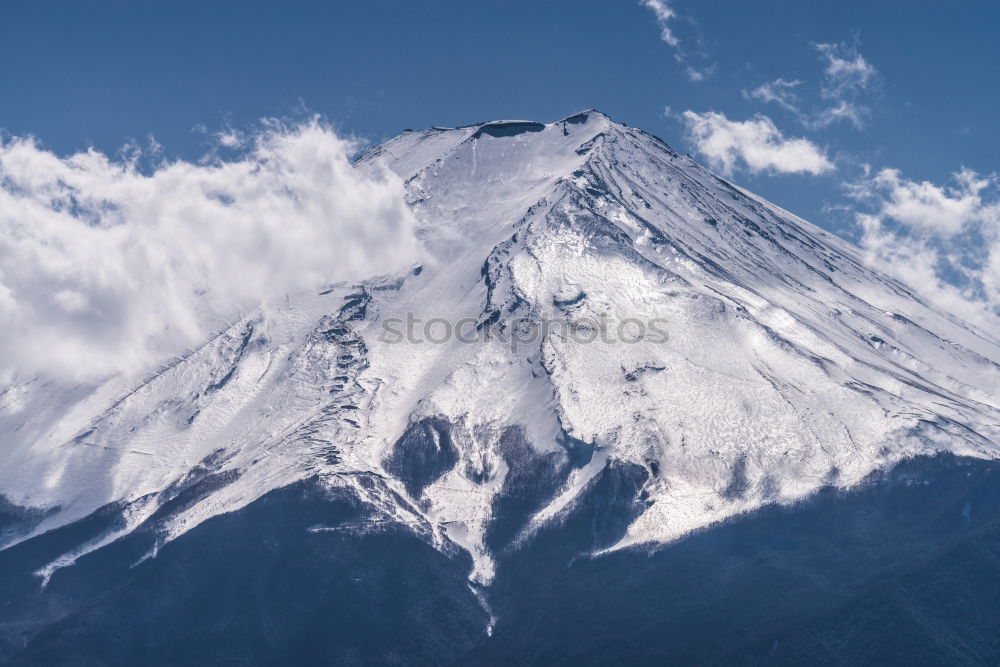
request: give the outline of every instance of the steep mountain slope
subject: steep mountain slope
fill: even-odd
[[[73,608],[46,603],[44,586],[78,587],[84,564],[111,560],[120,567],[157,568],[175,539],[205,540],[206,528],[270,505],[299,484],[354,508],[343,517],[298,526],[307,535],[378,541],[383,534],[414,537],[414,567],[447,555],[447,582],[467,574],[473,587],[454,592],[452,610],[484,604],[505,563],[529,562],[562,527],[579,536],[559,558],[590,554],[622,559],[657,548],[718,522],[771,505],[787,506],[825,488],[848,489],[903,460],[943,452],[987,461],[1000,455],[1000,341],[930,306],[907,287],[866,266],[853,246],[719,178],[650,135],[590,110],[551,124],[509,121],[405,133],[361,156],[357,169],[386,165],[407,179],[408,200],[419,220],[428,260],[403,276],[358,277],[357,285],[329,285],[241,315],[206,343],[143,378],[112,378],[99,386],[62,387],[38,378],[4,389],[0,397],[0,552],[16,563],[18,597],[38,619],[29,629],[3,625],[15,646]]]

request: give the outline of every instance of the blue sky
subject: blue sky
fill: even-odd
[[[1000,302],[1000,251],[995,176],[1000,138],[1000,3],[990,2],[793,1],[639,0],[502,2],[250,2],[73,2],[8,0],[0,11],[0,127],[10,136],[35,135],[44,147],[62,156],[90,146],[111,155],[128,141],[155,138],[168,158],[196,159],[210,148],[212,133],[226,127],[247,128],[261,117],[322,115],[341,131],[378,142],[406,128],[462,124],[498,118],[558,119],[584,108],[598,108],[618,120],[649,130],[793,212],[862,243],[876,259],[896,266],[910,281],[935,280],[941,296],[995,306]]]

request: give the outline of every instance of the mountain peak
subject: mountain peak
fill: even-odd
[[[402,176],[428,257],[421,270],[292,296],[281,309],[244,316],[205,346],[124,393],[109,385],[86,396],[40,384],[17,388],[41,427],[26,430],[17,415],[2,415],[0,434],[29,458],[0,460],[3,489],[36,520],[4,538],[13,543],[116,503],[127,515],[122,534],[153,521],[165,541],[299,479],[318,479],[377,509],[379,522],[402,526],[441,551],[460,549],[471,555],[475,582],[492,582],[498,557],[558,523],[581,499],[601,488],[611,515],[594,524],[593,552],[669,542],[692,531],[768,504],[794,504],[826,485],[852,486],[876,470],[914,455],[944,451],[984,458],[997,458],[1000,434],[1000,346],[992,337],[930,307],[905,286],[868,267],[856,248],[717,177],[652,136],[591,109],[548,124],[517,119],[404,133],[366,152],[356,163],[360,170],[382,163]],[[96,540],[51,565],[55,570],[107,542]],[[42,497],[34,480],[51,480]],[[136,443],[155,443],[155,457]]]
[[[591,108],[576,113],[555,122],[562,123],[573,123],[584,122],[594,117],[604,120],[611,123],[616,123],[608,115],[596,109]]]

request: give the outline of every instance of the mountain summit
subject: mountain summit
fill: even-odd
[[[863,494],[873,480],[916,461],[964,461],[976,475],[1000,454],[1000,343],[993,333],[977,331],[866,264],[859,249],[719,177],[653,136],[590,110],[549,124],[514,120],[406,132],[363,153],[356,169],[390,169],[403,177],[427,259],[401,276],[357,276],[357,283],[329,285],[244,315],[201,346],[137,382],[114,378],[99,386],[55,386],[42,378],[4,389],[0,410],[0,571],[19,615],[2,621],[0,659],[28,647],[55,656],[136,604],[139,588],[188,572],[214,582],[213,534],[232,544],[286,516],[289,526],[265,548],[294,572],[330,539],[338,568],[353,572],[343,545],[354,544],[378,561],[371,540],[407,540],[432,592],[406,578],[354,595],[351,581],[325,582],[348,604],[418,605],[429,618],[437,613],[469,621],[424,657],[437,662],[460,658],[520,613],[504,571],[553,553],[561,566],[582,557],[591,569],[640,554],[673,558],[703,536],[776,511],[815,511],[825,494]],[[74,573],[82,568],[121,593],[97,613]],[[209,644],[228,632],[227,621],[213,617],[201,637]],[[349,655],[390,659],[374,639]],[[189,611],[205,604],[175,593],[167,607]],[[121,661],[135,658],[142,639],[133,639]],[[568,531],[565,552],[552,545],[560,531]],[[438,636],[422,624],[411,636]]]

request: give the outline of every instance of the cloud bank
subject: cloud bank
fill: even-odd
[[[0,341],[0,382],[41,374],[71,381],[88,381],[118,373],[138,372],[198,341],[240,310],[326,283],[400,270],[418,259],[419,247],[400,179],[386,172],[360,172],[349,161],[358,146],[316,119],[290,128],[272,121],[252,137],[231,134],[219,138],[219,149],[233,153],[229,160],[212,156],[201,163],[171,162],[146,171],[138,167],[139,154],[117,159],[92,150],[63,158],[43,149],[30,137],[0,141],[0,319],[6,327]]]
[[[966,168],[952,175],[953,184],[945,186],[907,179],[899,170],[887,168],[847,186],[849,195],[866,209],[856,215],[862,232],[861,244],[872,260],[919,289],[937,303],[970,321],[995,330],[1000,312],[1000,190],[996,177],[986,177]]]
[[[688,137],[697,152],[706,158],[711,166],[730,176],[739,168],[744,168],[751,173],[772,172],[785,174],[800,173],[819,175],[833,170],[834,166],[821,148],[804,138],[786,138],[770,118],[759,114],[745,121],[730,120],[722,113],[713,111],[698,113],[688,110],[679,117],[687,127]]]

